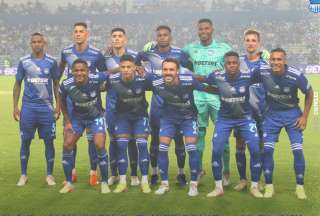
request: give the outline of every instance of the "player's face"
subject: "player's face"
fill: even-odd
[[[237,74],[240,70],[240,65],[239,58],[235,56],[230,56],[225,58],[225,64],[224,62],[225,69],[227,73],[228,74],[232,76],[233,75]]]
[[[163,66],[162,67],[162,73],[165,83],[170,84],[174,82],[177,77],[178,71],[178,69],[175,63],[171,62],[164,62]]]
[[[31,41],[31,46],[33,53],[42,53],[44,50],[45,42],[43,36],[35,35],[37,36],[32,36]]]
[[[279,75],[283,74],[283,73],[285,69],[285,65],[287,64],[287,60],[285,54],[281,52],[272,52],[270,58],[270,62],[272,70],[275,74]]]
[[[246,35],[244,39],[244,45],[247,52],[247,53],[252,54],[252,53],[256,53],[260,47],[260,42],[258,36],[254,34],[248,34],[250,35]]]
[[[113,48],[121,48],[125,47],[125,46],[127,42],[127,38],[126,36],[123,32],[119,31],[115,31],[117,32],[113,32],[111,36],[111,43]]]
[[[205,42],[210,40],[212,39],[212,35],[214,30],[212,25],[211,24],[207,22],[203,22],[203,23],[198,24],[198,35],[201,42]]]
[[[74,27],[73,36],[74,42],[77,44],[82,44],[86,42],[87,42],[89,33],[88,34],[88,30],[83,26],[82,26],[78,25],[80,26],[76,26]]]
[[[87,82],[88,78],[89,71],[87,66],[81,63],[77,63],[79,64],[74,65],[72,69],[72,73],[74,78],[76,82],[77,83],[81,85],[81,84],[85,84]]]
[[[166,47],[170,46],[171,40],[172,40],[171,33],[166,29],[161,29],[157,31],[156,35],[156,39],[158,46],[162,47]]]
[[[135,70],[136,68],[134,63],[130,61],[124,61],[120,63],[120,70],[122,77],[123,80],[125,81],[129,81],[133,80],[135,72]]]

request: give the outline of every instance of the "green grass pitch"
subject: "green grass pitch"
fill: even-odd
[[[157,196],[153,194],[146,195],[141,193],[139,187],[129,187],[128,193],[103,195],[99,193],[99,187],[92,187],[88,185],[88,177],[89,165],[86,139],[81,139],[78,148],[77,166],[78,176],[75,192],[65,195],[57,193],[64,178],[61,162],[62,133],[61,120],[57,121],[56,157],[54,175],[58,184],[49,188],[45,183],[45,168],[44,145],[42,141],[37,138],[32,143],[28,170],[29,182],[25,187],[19,188],[15,185],[20,175],[19,154],[20,142],[19,138],[18,123],[12,119],[12,89],[14,81],[14,77],[0,77],[0,216],[25,215],[57,216],[64,215],[149,215],[186,215],[245,216],[320,216],[320,189],[319,182],[320,176],[319,169],[320,159],[319,155],[320,129],[320,123],[319,116],[315,116],[312,109],[310,115],[308,125],[304,138],[304,148],[306,163],[305,187],[308,198],[305,202],[295,198],[295,180],[293,168],[293,158],[287,136],[283,132],[280,138],[280,142],[276,144],[275,159],[274,184],[276,193],[273,199],[255,199],[246,192],[236,192],[231,188],[239,181],[235,163],[235,156],[234,139],[230,138],[231,146],[231,173],[232,187],[225,188],[225,196],[218,198],[207,198],[206,194],[212,190],[214,186],[210,164],[211,156],[211,148],[212,126],[208,129],[206,144],[205,161],[204,167],[207,174],[203,179],[199,187],[200,195],[194,198],[187,197],[188,187],[182,188],[175,185],[175,177],[177,172],[176,161],[174,154],[174,147],[170,147],[170,192],[163,196]],[[320,75],[308,76],[316,92],[320,91]],[[186,161],[186,173],[188,173],[188,162]]]

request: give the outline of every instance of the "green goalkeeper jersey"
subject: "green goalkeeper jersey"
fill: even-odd
[[[231,47],[225,43],[220,43],[213,41],[210,45],[204,46],[200,43],[194,43],[190,44],[183,48],[183,51],[189,55],[189,57],[193,64],[194,73],[198,75],[206,76],[207,75],[214,71],[221,70],[224,68],[224,61],[223,56],[229,51],[231,51]],[[214,102],[219,101],[219,96],[210,94],[204,92],[194,91],[195,102]]]

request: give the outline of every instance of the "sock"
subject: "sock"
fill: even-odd
[[[258,182],[256,182],[252,181],[251,183],[251,187],[253,187],[257,188],[258,186]]]
[[[215,185],[218,189],[219,188],[223,189],[222,182],[222,180],[217,180],[219,181],[215,181]]]
[[[223,173],[225,174],[229,174],[230,172],[230,147],[229,143],[227,143],[224,148],[223,157]]]
[[[138,149],[136,143],[134,139],[132,139],[129,141],[128,148],[129,157],[131,172],[131,176],[137,176],[138,157]]]
[[[183,138],[181,134],[179,133],[177,133],[175,139],[175,153],[177,158],[177,162],[178,168],[182,169],[184,168],[186,155],[185,152],[185,147],[183,142]]]
[[[21,172],[22,175],[27,175],[27,168],[30,152],[30,145],[32,140],[30,139],[24,139],[26,140],[21,140],[20,155]]]
[[[152,175],[157,175],[158,173],[158,168],[156,167],[152,167]]]
[[[146,175],[142,175],[141,179],[141,183],[144,184],[148,184],[148,176]]]
[[[265,182],[267,184],[272,184],[272,180],[274,165],[273,155],[274,149],[270,147],[266,147],[267,144],[265,144],[264,151],[264,157],[263,164],[264,168]]]
[[[128,160],[127,149],[129,141],[127,138],[121,138],[117,139],[117,153],[118,163],[119,175],[126,175],[127,170],[128,166]]]
[[[71,183],[72,181],[72,177],[73,161],[74,152],[71,149],[71,151],[63,149],[63,154],[62,163],[64,172],[66,179],[66,181]]]
[[[199,161],[198,165],[200,172],[203,169],[202,166],[203,153],[204,151],[205,142],[206,128],[200,127],[202,128],[199,128],[198,138],[197,143],[197,149],[199,157]]]
[[[262,162],[260,150],[258,144],[258,142],[249,142],[247,143],[250,151],[250,162],[251,180],[253,182],[259,182],[260,178],[261,171],[262,167]]]
[[[120,178],[119,183],[122,184],[126,184],[126,175],[120,175]]]
[[[101,177],[102,182],[107,182],[108,174],[108,156],[106,151],[103,147],[103,149],[96,150],[99,164],[100,171]]]
[[[149,159],[148,153],[147,140],[143,138],[137,138],[136,141],[139,153],[139,162],[141,173],[142,176],[146,176],[148,175]]]
[[[304,185],[304,181],[305,163],[304,156],[302,148],[302,144],[300,149],[293,150],[294,160],[294,168],[296,177],[296,181],[297,185]]]
[[[110,161],[111,174],[112,176],[116,176],[118,175],[117,166],[117,141],[115,139],[111,138],[110,139],[109,151]]]
[[[53,144],[53,139],[46,139],[45,141],[44,139],[45,147],[45,154],[47,165],[47,175],[52,175],[54,166],[55,153],[54,142]]]
[[[246,160],[245,149],[237,149],[236,152],[236,162],[238,171],[240,178],[240,180],[246,180]]]
[[[88,151],[90,163],[90,169],[93,170],[97,170],[98,159],[97,154],[96,148],[94,143],[93,140],[92,134],[87,134],[88,144]]]
[[[196,144],[186,144],[186,149],[189,155],[189,164],[191,176],[191,181],[197,181],[198,171],[198,161],[199,159],[196,147]]]
[[[163,144],[160,143],[159,148],[158,162],[160,171],[161,179],[163,181],[167,181],[168,179],[168,165],[169,167],[168,153],[169,145]]]
[[[158,164],[157,164],[159,149],[159,128],[153,128],[151,132],[151,136],[150,151],[150,159],[151,167],[156,168]],[[156,174],[158,173],[153,173]]]
[[[212,153],[212,170],[214,177],[214,178],[216,182],[221,180],[222,178],[222,153],[221,151],[213,150]]]

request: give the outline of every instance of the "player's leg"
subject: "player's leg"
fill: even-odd
[[[34,112],[29,108],[29,109],[24,106],[23,105],[21,110],[20,117],[20,123],[19,121],[20,131],[21,142],[20,151],[20,157],[21,175],[18,181],[17,186],[24,186],[27,182],[28,181],[27,174],[27,168],[30,152],[30,145],[35,133],[36,127],[36,116]]]
[[[222,120],[218,119],[216,122],[215,127],[213,139],[212,163],[212,170],[215,182],[215,189],[206,196],[211,197],[213,197],[220,196],[224,194],[222,181],[222,156],[224,151],[225,145],[228,141],[231,131],[233,127],[232,122],[232,120]]]
[[[149,120],[148,117],[143,117],[136,120],[133,127],[134,131],[133,132],[135,137],[136,145],[138,149],[139,159],[138,157],[141,174],[141,189],[143,193],[150,193],[151,191],[148,181],[149,158],[148,147],[149,124]]]
[[[116,188],[113,192],[118,193],[124,192],[128,190],[127,186],[126,175],[128,167],[128,155],[127,153],[129,141],[131,138],[132,131],[131,128],[131,124],[128,119],[122,118],[116,118],[115,127],[115,132],[117,139],[117,150],[118,166],[119,174],[120,180],[119,178],[119,183]]]
[[[287,121],[285,127],[287,133],[289,137],[294,158],[294,168],[296,179],[296,194],[299,199],[306,199],[307,197],[304,190],[304,182],[305,162],[303,150],[303,134],[301,130],[295,128],[297,119],[301,116],[301,112],[297,110],[291,110],[293,111],[288,111],[285,116],[283,116]]]
[[[187,182],[186,181],[186,177],[184,172],[185,160],[186,156],[185,151],[185,147],[183,139],[183,134],[182,136],[181,131],[177,131],[175,138],[174,136],[175,144],[175,152],[177,160],[178,170],[178,174],[176,178],[177,182],[180,186],[185,186]]]
[[[191,178],[190,185],[188,195],[191,196],[196,196],[198,195],[198,191],[197,187],[198,183],[197,181],[199,169],[198,165],[199,163],[199,155],[197,151],[196,145],[198,132],[198,125],[196,119],[190,119],[182,122],[179,129],[183,131],[183,134],[185,138],[185,142],[187,153],[188,151],[189,159],[190,174]]]
[[[281,117],[272,112],[268,112],[265,116],[263,124],[264,137],[263,135],[264,149],[263,168],[265,179],[265,184],[266,182],[264,197],[266,198],[270,198],[274,195],[273,178],[274,161],[273,156],[275,144],[278,140],[278,137],[280,132],[283,125],[281,121]]]
[[[169,191],[168,173],[169,161],[168,154],[169,146],[171,142],[171,140],[176,134],[176,128],[174,124],[171,120],[163,118],[160,121],[160,140],[158,158],[158,165],[160,170],[161,180],[161,184],[159,188],[155,192],[155,194],[161,195]]]
[[[251,183],[250,192],[254,197],[258,198],[262,198],[263,194],[259,191],[258,184],[260,177],[262,166],[262,161],[260,152],[258,132],[257,130],[256,123],[254,120],[249,120],[245,119],[240,122],[239,121],[238,128],[240,131],[240,135],[241,137],[245,137],[250,153],[250,163],[251,179]]]
[[[128,150],[130,166],[131,174],[131,180],[130,185],[132,186],[136,186],[140,184],[140,182],[137,174],[138,162],[138,149],[136,144],[136,140],[134,139],[130,139],[128,146]]]
[[[247,184],[246,171],[246,154],[245,156],[246,146],[245,139],[241,137],[239,128],[234,130],[234,135],[236,142],[236,162],[238,171],[240,178],[240,182],[233,188],[237,191],[241,191],[246,188]]]
[[[76,162],[77,148],[77,144],[75,144],[73,151],[73,159],[74,163],[73,161],[72,176],[72,182],[76,182],[77,181],[76,166],[75,167]],[[73,106],[71,98],[67,97],[67,110],[70,117],[72,115],[73,107]]]
[[[89,128],[93,135],[93,139],[96,149],[99,167],[100,168],[101,180],[101,193],[105,194],[110,192],[110,190],[107,182],[108,178],[108,156],[105,148],[106,132],[106,126],[105,119],[104,117],[100,117],[98,118],[97,118],[88,125],[86,126]]]
[[[97,170],[98,161],[96,149],[93,139],[93,135],[90,129],[88,128],[86,128],[86,133],[88,144],[88,152],[90,164],[89,180],[89,184],[92,186],[94,186],[98,184],[97,174],[96,170]]]

